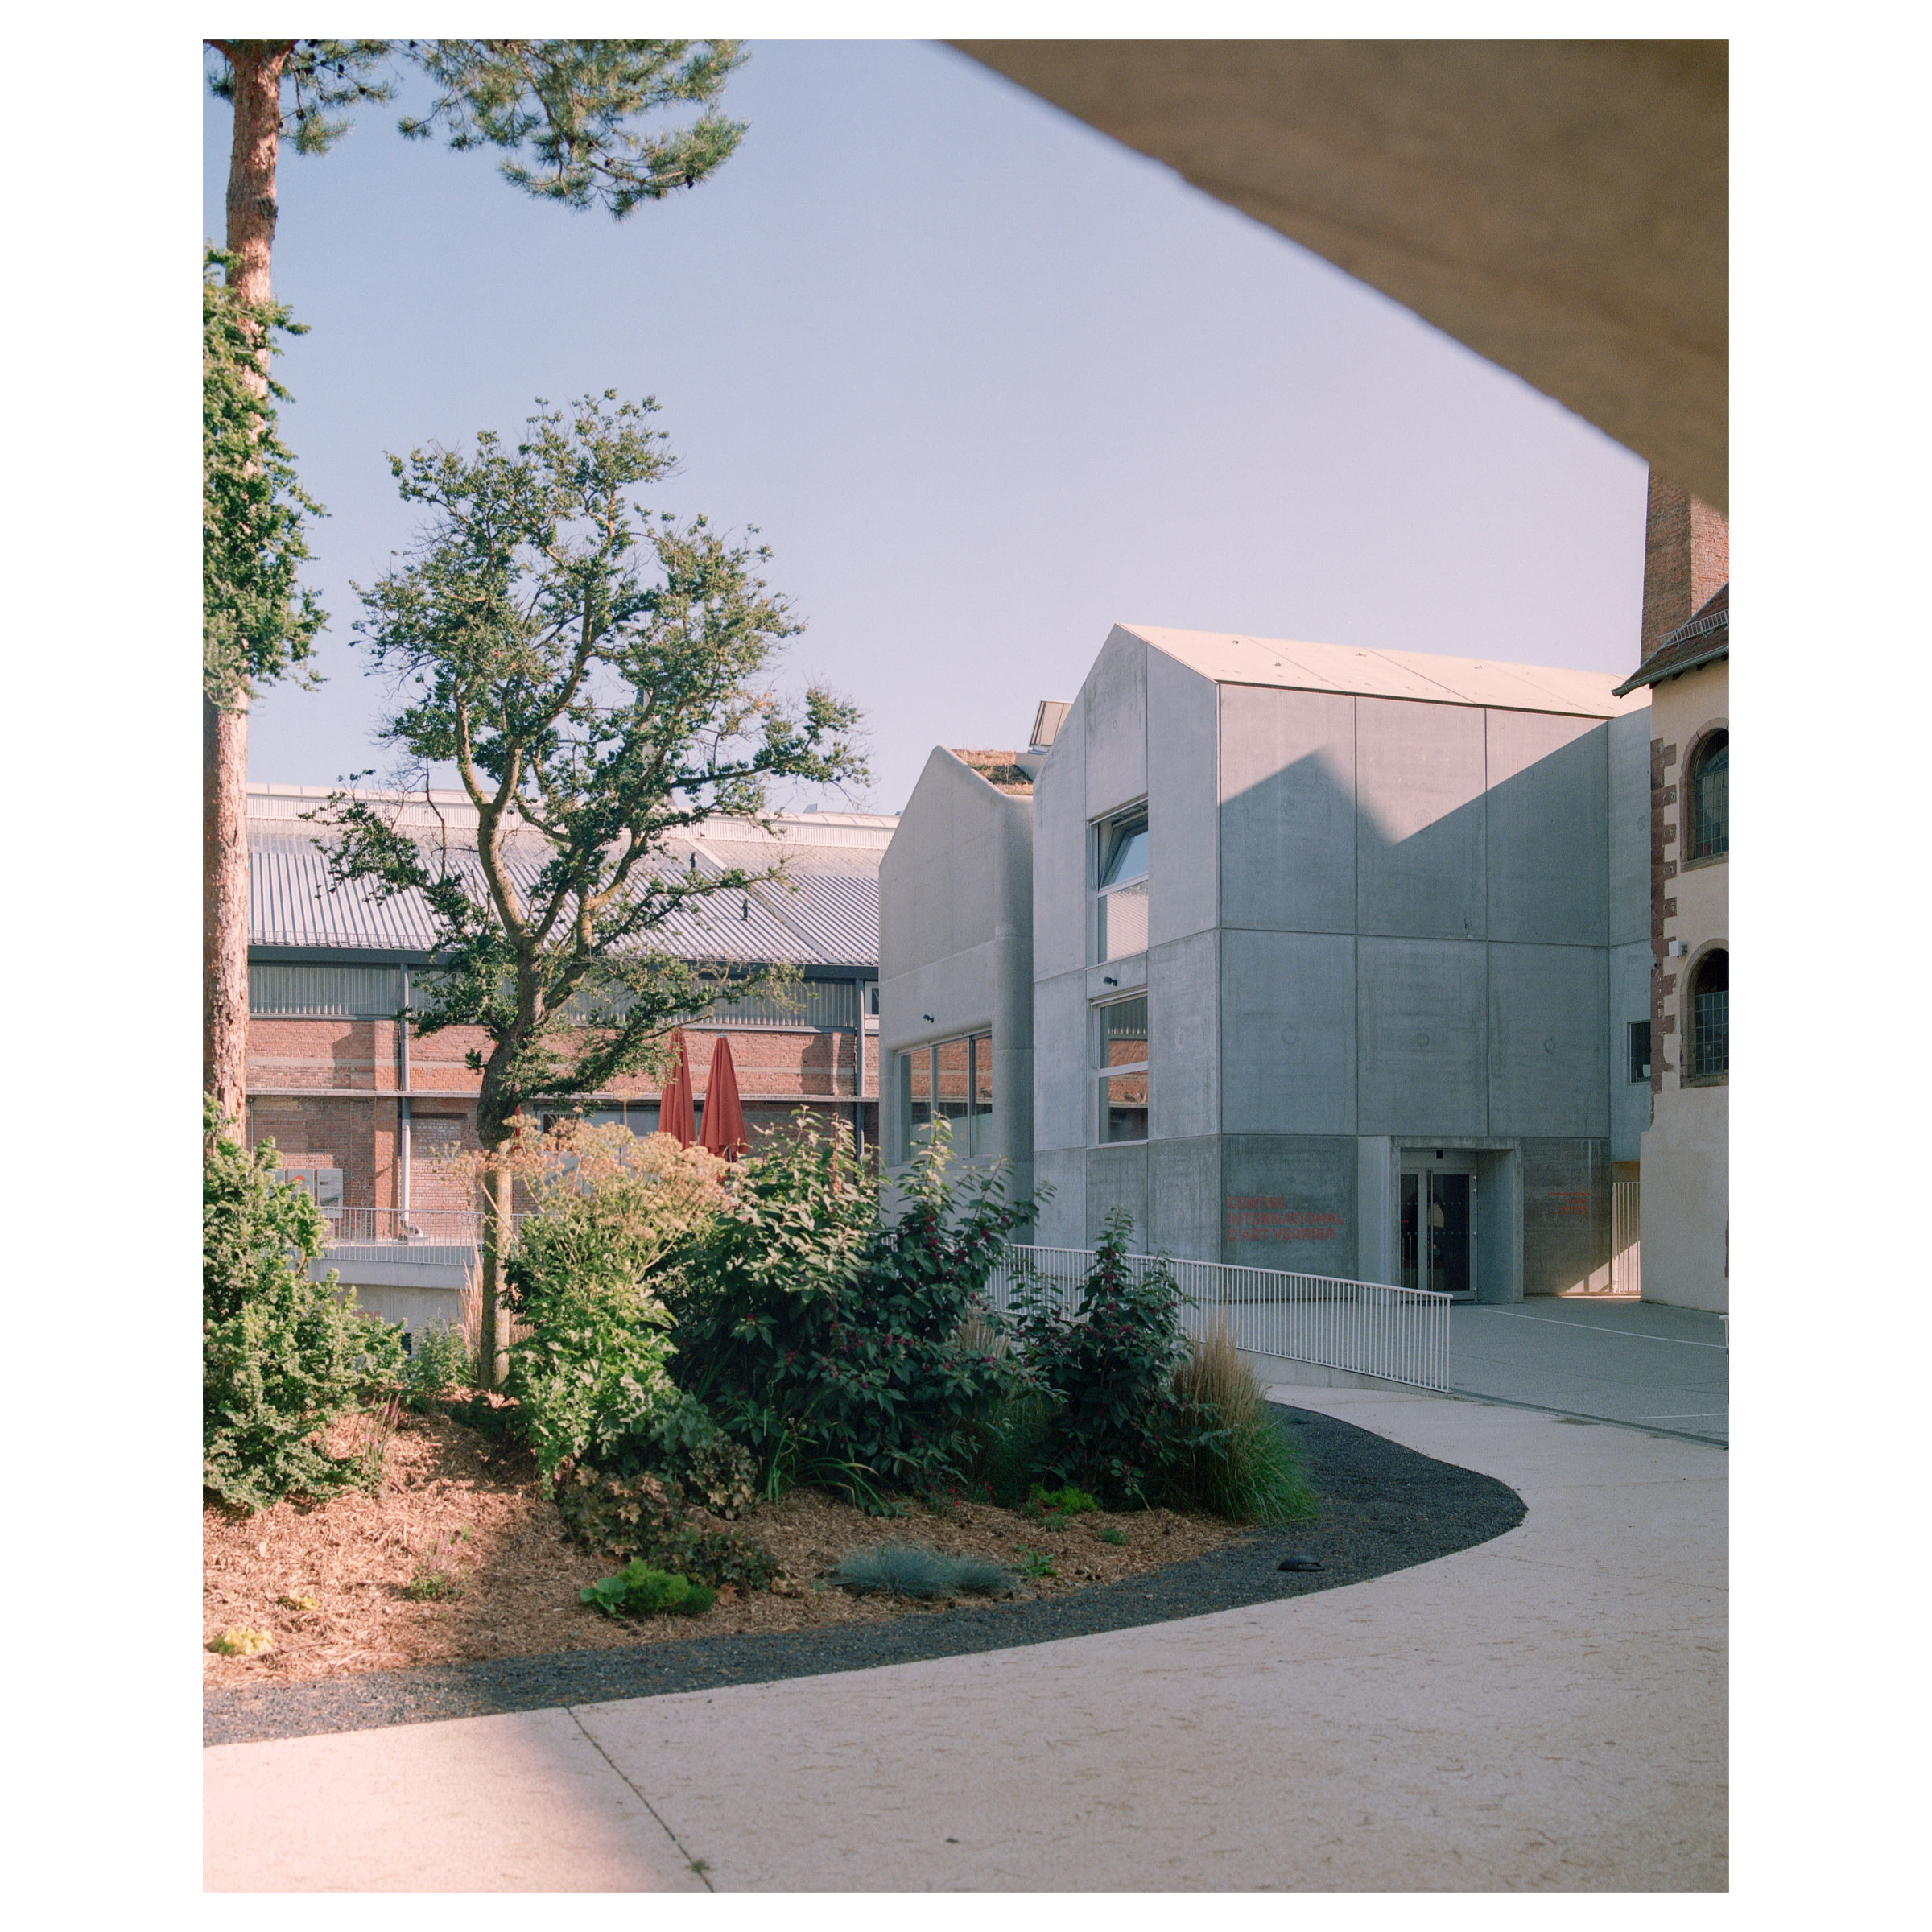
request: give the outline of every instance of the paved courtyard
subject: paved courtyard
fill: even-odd
[[[1212,1616],[988,1654],[603,1705],[213,1748],[204,1752],[208,1888],[273,1890],[1721,1889],[1727,1885],[1726,1453],[1710,1443],[1571,1422],[1537,1410],[1389,1392],[1295,1388],[1281,1396],[1509,1482],[1529,1505],[1525,1523],[1492,1542],[1356,1586]]]
[[[1451,1310],[1451,1381],[1455,1391],[1728,1443],[1728,1360],[1724,1320],[1715,1314],[1636,1301],[1538,1297],[1506,1308],[1463,1304]]]

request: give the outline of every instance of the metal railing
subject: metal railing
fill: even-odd
[[[1614,1181],[1612,1185],[1612,1242],[1611,1283],[1612,1294],[1641,1296],[1641,1183]]]
[[[322,1210],[330,1228],[329,1245],[373,1245],[385,1243],[474,1249],[479,1242],[481,1216],[475,1211],[446,1209],[414,1210],[406,1213],[390,1208],[331,1208]],[[525,1215],[520,1212],[512,1216],[513,1231],[522,1224]]]
[[[1451,1296],[1438,1293],[1307,1274],[1141,1255],[1125,1257],[1137,1280],[1162,1266],[1170,1271],[1184,1298],[1181,1317],[1185,1331],[1198,1339],[1217,1315],[1226,1319],[1236,1345],[1241,1350],[1446,1393],[1450,1389]],[[1092,1251],[1009,1245],[988,1285],[988,1298],[1001,1313],[1012,1311],[1028,1284],[1046,1290],[1057,1313],[1072,1317],[1094,1258]]]

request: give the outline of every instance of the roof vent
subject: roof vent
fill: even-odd
[[[1071,702],[1042,700],[1038,706],[1030,745],[1031,749],[1046,749],[1055,743],[1059,731],[1071,707]]]

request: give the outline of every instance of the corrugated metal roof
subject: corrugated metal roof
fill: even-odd
[[[1118,627],[1216,682],[1383,696],[1605,718],[1641,708],[1641,701],[1618,697],[1615,674],[1456,658],[1426,654],[1373,650],[1335,645],[1187,631],[1135,625]]]
[[[675,876],[696,861],[701,875],[714,879],[729,869],[764,870],[783,855],[795,890],[770,882],[687,903],[673,911],[652,934],[651,944],[681,958],[799,965],[876,965],[878,955],[878,848],[868,844],[686,840],[654,865],[659,876]],[[411,890],[381,902],[361,881],[329,890],[325,860],[310,835],[281,822],[250,823],[251,944],[265,947],[428,953],[436,946],[436,927],[420,893]],[[524,841],[506,853],[506,869],[520,892],[530,892],[546,857],[543,847]],[[475,856],[456,852],[452,864],[476,877]]]

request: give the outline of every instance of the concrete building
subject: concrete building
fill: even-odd
[[[881,866],[881,1046],[889,1063],[881,1129],[888,1159],[905,1158],[935,1110],[972,1109],[978,1034],[996,1074],[985,1152],[1030,1148],[1033,1181],[1053,1188],[1036,1236],[1048,1245],[1090,1246],[1111,1210],[1133,1216],[1136,1245],[1184,1257],[1433,1287],[1488,1301],[1609,1287],[1612,1162],[1637,1159],[1649,1095],[1629,1076],[1628,1035],[1649,1012],[1648,705],[1600,675],[1135,626],[1116,626],[1073,702],[1043,710],[1033,746],[1008,761],[1032,792],[1001,792],[951,754],[935,753]],[[1031,1095],[1004,1084],[1000,1011],[1030,1009]],[[1022,944],[1017,853],[1031,832],[1030,944]],[[1029,1124],[1001,1118],[1030,1100]]]
[[[1653,1112],[1641,1149],[1645,1298],[1728,1312],[1728,526],[1720,516],[1653,477],[1650,491],[1643,663],[1620,690],[1651,696],[1649,853],[1652,1004],[1645,1041]]]

